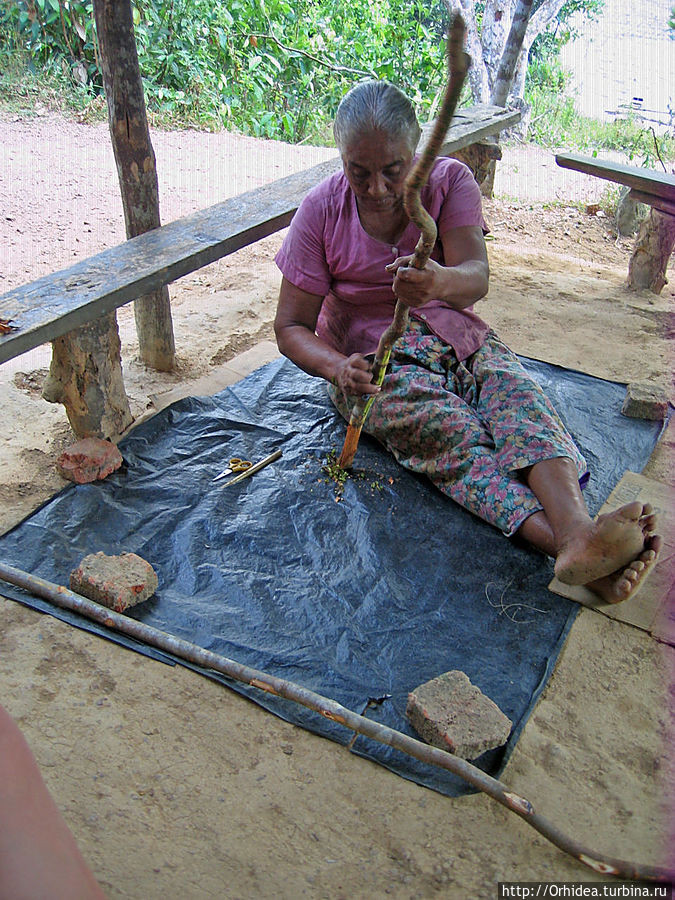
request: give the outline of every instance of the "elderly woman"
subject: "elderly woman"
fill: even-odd
[[[404,182],[412,166],[421,131],[409,99],[384,80],[358,84],[341,100],[333,131],[344,169],[310,191],[298,210],[276,259],[283,276],[275,325],[279,350],[309,374],[327,379],[332,401],[347,420],[355,396],[377,394],[364,427],[407,468],[426,475],[444,493],[509,536],[517,535],[554,558],[556,575],[565,583],[586,585],[606,601],[619,602],[632,595],[654,563],[660,547],[651,508],[636,501],[592,522],[580,489],[588,477],[584,461],[547,398],[525,372],[516,357],[473,311],[473,305],[487,294],[489,275],[479,189],[468,168],[454,159],[437,158],[422,194],[422,203],[437,223],[438,239],[429,263],[421,270],[408,266],[420,231],[407,217],[402,200]],[[410,327],[394,346],[389,369],[381,389],[372,383],[372,357],[380,335],[390,322],[397,297],[410,308]]]

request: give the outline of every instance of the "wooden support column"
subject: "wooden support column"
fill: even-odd
[[[652,207],[648,217],[641,224],[629,264],[628,287],[632,289],[647,289],[658,295],[667,282],[666,271],[675,243],[675,215],[664,213]]]
[[[108,108],[109,125],[120,184],[128,239],[160,227],[159,194],[154,151],[151,143],[134,32],[130,0],[93,0],[103,78]],[[135,300],[134,309],[141,359],[146,365],[161,371],[171,371],[175,363],[175,348],[168,289],[164,286]]]
[[[64,404],[72,429],[78,438],[93,437],[112,439],[119,437],[133,420],[123,382],[120,358],[120,343],[115,312],[111,312],[54,340],[50,372],[43,389],[43,399]]]

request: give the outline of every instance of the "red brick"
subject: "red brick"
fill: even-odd
[[[126,553],[116,556],[109,556],[101,552],[86,556],[70,575],[70,589],[77,593],[118,612],[123,612],[130,607],[139,604],[153,595],[158,586],[158,578],[151,565],[139,556],[132,553]]]
[[[407,714],[412,726],[426,742],[466,759],[474,759],[487,750],[500,746],[506,742],[513,724],[496,704],[471,683],[467,674],[453,669],[419,686],[408,695]]]
[[[663,388],[645,383],[631,383],[627,385],[626,395],[621,412],[629,417],[660,421],[666,418],[668,411],[668,399]]]
[[[121,453],[113,443],[102,439],[89,437],[79,441],[62,453],[57,460],[57,465],[60,472],[66,479],[81,484],[103,479],[120,467],[123,461]]]

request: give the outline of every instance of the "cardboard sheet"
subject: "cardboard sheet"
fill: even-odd
[[[654,569],[635,595],[622,603],[612,604],[605,603],[585,587],[565,585],[554,577],[549,586],[550,590],[562,596],[597,610],[612,618],[635,626],[651,634],[660,641],[675,645],[675,490],[670,486],[650,479],[634,472],[626,472],[601,508],[600,513],[605,513],[635,500],[651,503],[658,516],[658,533],[663,537],[664,543],[662,551]]]

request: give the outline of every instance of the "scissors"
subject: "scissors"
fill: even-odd
[[[231,474],[244,472],[252,467],[252,462],[240,458],[234,457],[229,459],[228,467],[218,474],[213,480],[215,482]]]

